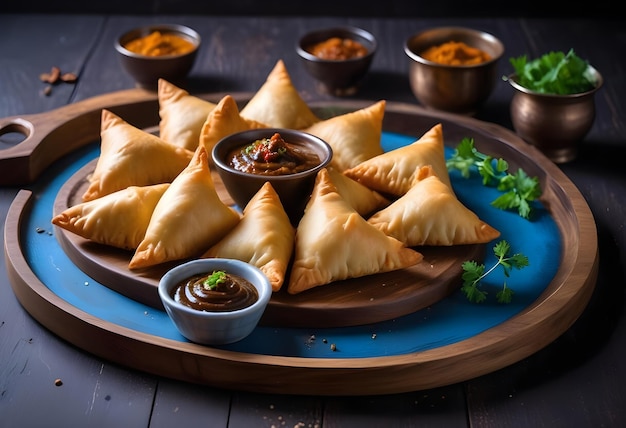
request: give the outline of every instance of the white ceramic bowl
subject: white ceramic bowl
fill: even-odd
[[[167,272],[161,279],[158,286],[158,293],[166,311],[182,335],[194,342],[207,345],[216,345],[232,343],[241,340],[250,334],[258,324],[272,295],[272,289],[269,280],[261,270],[250,264],[239,260],[218,258],[207,258],[190,261],[173,268]],[[226,312],[211,312],[194,309],[174,300],[171,293],[174,287],[181,281],[193,275],[212,272],[220,270],[242,277],[252,283],[258,291],[258,300],[251,305],[242,309]]]

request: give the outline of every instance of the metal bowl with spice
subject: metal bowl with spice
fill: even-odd
[[[440,27],[425,30],[410,37],[405,41],[404,50],[410,60],[409,71],[409,79],[412,91],[419,102],[426,107],[449,112],[470,115],[474,114],[489,97],[498,79],[497,64],[504,53],[504,47],[500,40],[487,32],[463,27]]]
[[[194,65],[198,50],[201,44],[201,37],[196,31],[189,27],[177,24],[156,24],[133,29],[125,32],[115,41],[114,46],[119,55],[121,65],[135,80],[138,87],[156,90],[159,77],[176,84],[181,84],[181,80],[186,77]]]
[[[329,93],[336,96],[344,96],[351,95],[357,92],[358,88],[368,71],[371,65],[377,50],[377,42],[375,37],[367,31],[360,28],[350,27],[335,27],[308,32],[298,40],[296,51],[309,74],[319,81],[322,92]]]

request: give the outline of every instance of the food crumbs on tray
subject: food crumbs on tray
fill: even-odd
[[[54,382],[55,386],[57,386],[58,387],[63,385],[63,383],[61,379],[60,378],[56,378]]]

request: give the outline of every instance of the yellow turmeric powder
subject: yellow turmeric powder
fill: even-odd
[[[193,50],[194,46],[190,41],[171,33],[162,33],[158,31],[154,31],[148,35],[128,42],[124,47],[129,50],[135,53],[147,56],[155,56],[178,55],[187,53]]]
[[[422,57],[430,61],[446,65],[469,65],[478,64],[490,60],[491,56],[487,53],[477,48],[472,47],[462,42],[451,41],[440,45],[431,47],[421,54]]]

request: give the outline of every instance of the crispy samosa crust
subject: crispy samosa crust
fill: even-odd
[[[413,185],[407,193],[385,208],[368,219],[369,223],[386,234],[394,237],[410,247],[423,245],[438,246],[445,246],[486,243],[500,236],[500,232],[480,219],[475,213],[463,205],[448,186],[442,182],[431,167],[427,166],[421,169]]]
[[[330,118],[316,123],[303,130],[326,141],[333,148],[333,157],[332,164],[337,170],[342,172],[376,156],[383,154],[381,143],[382,133],[382,126],[386,103],[384,99],[365,108]]]
[[[54,225],[62,228],[91,241],[127,250],[135,250],[145,235],[152,214],[159,200],[169,186],[169,182],[155,185],[141,187],[133,186],[117,191],[94,200],[77,204],[54,216],[51,221]]]
[[[161,139],[172,144],[183,147],[193,152],[197,148],[202,127],[209,113],[215,108],[216,104],[192,95],[164,79],[159,79],[157,95],[158,96],[160,121],[159,124],[159,135]]]
[[[435,125],[412,144],[395,149],[372,158],[344,171],[344,174],[370,188],[387,195],[401,196],[408,191],[423,167],[430,165],[441,181],[452,189],[446,165],[444,147],[443,128],[440,123]]]
[[[88,179],[90,184],[82,197],[83,201],[89,201],[131,186],[144,186],[170,182],[189,164],[194,152],[169,143],[154,135],[133,126],[108,110],[103,109],[101,124],[101,152],[92,175]]]
[[[220,257],[238,259],[254,265],[261,269],[269,278],[273,291],[279,291],[283,284],[294,248],[295,230],[281,203],[278,195],[270,183],[266,182],[245,207],[241,221],[223,238],[206,252],[202,257]]]
[[[291,294],[296,294],[312,288],[340,280],[396,270],[415,265],[423,260],[423,255],[377,229],[366,222],[341,196],[332,182],[326,169],[321,169],[317,176],[313,192],[300,222],[297,227],[296,234],[294,259],[287,290]]]
[[[274,67],[267,77],[265,82],[241,110],[241,116],[254,121],[266,124],[270,127],[294,129],[299,129],[307,127],[320,120],[313,112],[302,98],[293,84],[283,60],[278,60]]]
[[[144,238],[137,248],[129,264],[130,269],[144,268],[173,260],[178,260],[200,255],[223,237],[240,221],[240,214],[222,202],[216,192],[208,165],[207,154],[203,147],[198,147],[190,163],[176,178],[162,196],[154,210]]]

